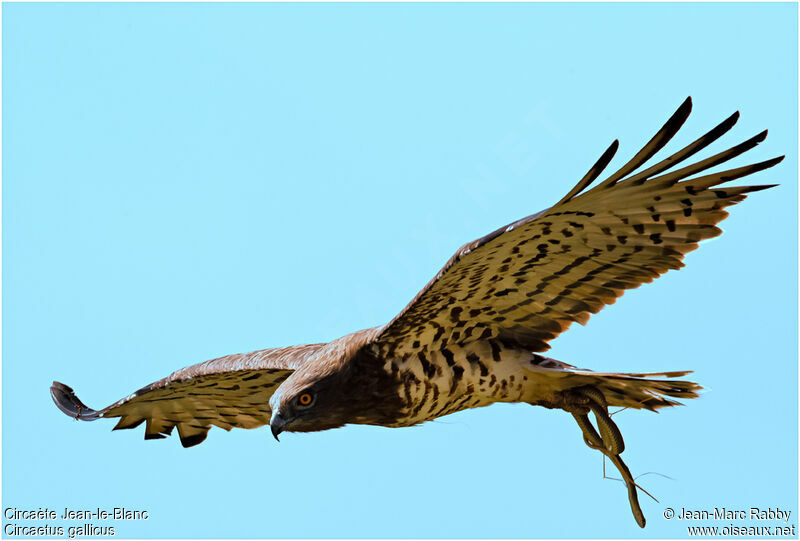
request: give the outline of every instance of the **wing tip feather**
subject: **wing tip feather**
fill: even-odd
[[[688,96],[666,122],[659,132],[660,133],[670,133],[669,139],[679,130],[688,118],[692,110],[693,104],[691,96]]]
[[[749,186],[746,191],[741,192],[743,193],[751,193],[768,189],[780,186],[779,184],[768,184],[770,185],[765,185]]]
[[[50,395],[58,409],[67,415],[77,420],[92,421],[102,417],[99,412],[86,406],[76,395],[72,388],[55,380],[50,388]]]
[[[680,115],[686,117],[690,114],[693,106],[693,100],[690,94],[682,103],[681,105],[673,116],[676,117]]]
[[[615,139],[579,182],[560,200],[553,206],[557,206],[567,202],[579,195],[594,182],[597,178],[608,165],[615,155],[619,148],[619,139]]]

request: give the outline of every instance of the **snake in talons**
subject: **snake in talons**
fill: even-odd
[[[596,430],[589,419],[588,412],[571,412],[582,431],[584,440],[588,447],[600,451],[609,458],[619,471],[626,485],[632,512],[637,523],[640,527],[645,528],[646,521],[638,500],[637,486],[628,468],[619,455],[624,451],[624,441],[620,431],[609,415],[605,398],[601,392],[593,387],[585,387],[576,392],[586,401],[585,407],[594,413],[598,429]]]

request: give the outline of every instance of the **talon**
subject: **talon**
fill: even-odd
[[[608,410],[607,402],[603,393],[599,391],[596,387],[587,386],[581,389],[581,391],[585,396],[599,405],[606,411]]]

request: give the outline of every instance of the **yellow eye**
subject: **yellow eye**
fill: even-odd
[[[302,406],[309,406],[313,402],[313,398],[312,394],[308,392],[305,392],[298,396],[298,403]]]

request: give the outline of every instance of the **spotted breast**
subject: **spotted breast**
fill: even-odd
[[[406,353],[386,359],[382,368],[393,376],[403,406],[395,426],[410,426],[465,409],[486,406],[496,402],[521,402],[531,390],[528,384],[531,374],[528,368],[537,356],[524,349],[508,347],[495,339],[461,345],[453,344],[439,349],[421,348],[415,353]]]

